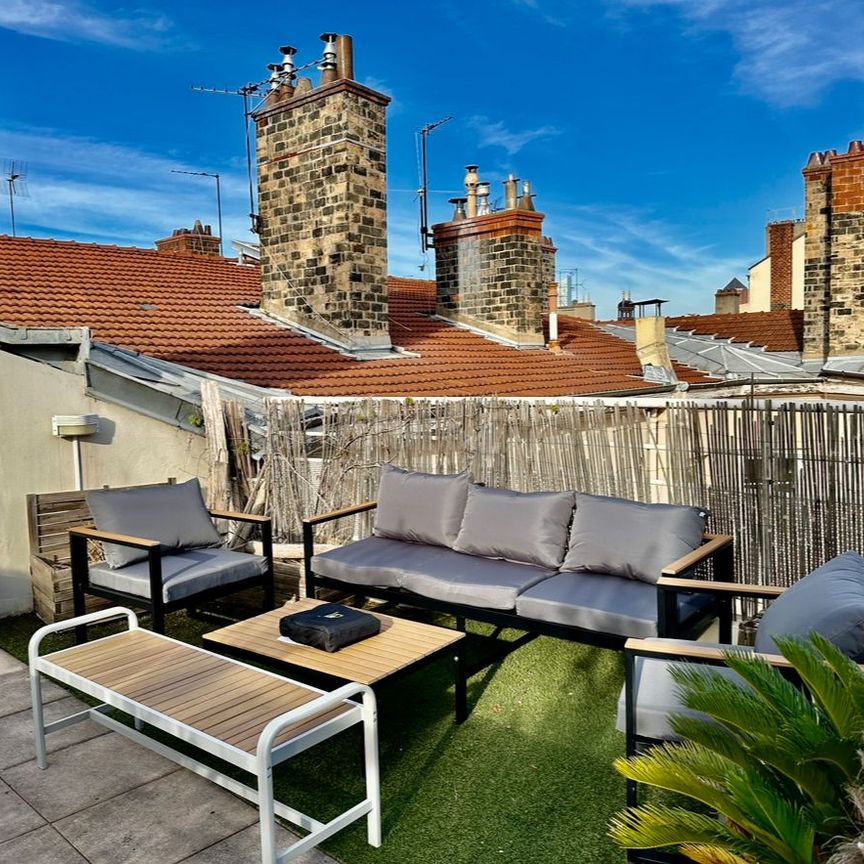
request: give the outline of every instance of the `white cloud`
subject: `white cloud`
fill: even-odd
[[[0,27],[29,35],[60,41],[88,41],[141,50],[151,50],[167,46],[171,40],[172,24],[166,16],[154,12],[137,10],[130,14],[108,15],[82,3],[59,0],[4,0],[0,5]]]
[[[468,124],[479,136],[478,147],[499,146],[505,149],[508,155],[512,156],[519,152],[532,141],[560,134],[560,130],[552,126],[548,125],[518,132],[507,129],[502,121],[492,121],[483,115],[476,115],[468,119]]]
[[[842,80],[864,81],[864,17],[846,0],[824,0],[816,5],[809,0],[673,0],[609,0],[613,5],[644,9],[661,6],[677,9],[688,24],[688,33],[695,36],[710,30],[728,33],[740,57],[733,73],[744,90],[781,107],[812,104],[834,83]]]
[[[16,218],[19,235],[62,236],[88,241],[109,242],[147,247],[176,228],[190,227],[197,217],[217,230],[215,183],[211,178],[171,174],[171,170],[214,170],[213,166],[201,166],[116,144],[71,136],[48,129],[0,129],[0,156],[19,157],[27,162],[29,197],[17,200]],[[249,238],[248,203],[245,170],[215,168],[221,172],[225,240]],[[6,209],[0,210],[0,232],[8,232]]]
[[[572,206],[557,204],[549,207],[548,230],[558,248],[558,265],[563,268],[578,266],[580,280],[584,280],[586,290],[597,306],[598,317],[611,318],[623,291],[629,291],[634,299],[662,298],[671,301],[665,308],[670,315],[713,311],[713,293],[735,276],[744,279],[749,259],[724,255],[693,238],[687,229],[656,218],[645,211],[600,205]]]

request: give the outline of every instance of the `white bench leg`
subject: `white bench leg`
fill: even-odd
[[[31,667],[30,676],[32,707],[35,741],[36,760],[39,768],[43,769],[47,768],[47,753],[41,685],[41,674]]]
[[[259,766],[257,781],[261,852],[261,858],[262,864],[277,864],[277,856],[273,786],[273,770],[269,760],[265,770]]]
[[[374,847],[380,847],[382,842],[381,810],[380,799],[380,781],[377,728],[377,713],[375,697],[370,693],[363,693],[363,719],[366,795],[367,799],[372,803],[372,808],[367,817],[367,835],[368,843]]]

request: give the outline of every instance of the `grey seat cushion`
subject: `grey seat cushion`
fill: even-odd
[[[437,546],[372,537],[314,556],[312,566],[315,573],[352,584],[403,588],[433,599],[497,609],[513,609],[519,592],[553,575],[554,571],[522,564],[465,555]]]
[[[526,563],[545,568],[557,569],[563,559],[567,541],[567,531],[573,510],[575,494],[571,492],[523,492],[472,485],[469,491],[462,525],[453,547],[457,551],[469,554]]]
[[[87,492],[85,496],[97,529],[141,538],[160,541],[162,552],[220,545],[221,539],[207,511],[198,480],[194,479],[184,483],[111,490],[98,490]],[[146,550],[106,543],[104,547],[105,560],[109,567],[120,568],[148,558]]]
[[[403,587],[420,595],[443,601],[500,610],[513,610],[521,592],[555,575],[553,570],[522,563],[485,558],[427,546],[424,556],[414,558],[404,566]]]
[[[670,669],[677,662],[654,658],[636,657],[634,665],[634,683],[636,694],[636,734],[643,737],[661,740],[672,740],[676,738],[668,719],[671,712],[692,716],[705,716],[684,706],[679,697],[676,685],[670,674]],[[625,691],[623,687],[618,701],[616,727],[622,732],[626,731],[626,704]],[[702,665],[700,669],[717,671],[727,679],[742,683],[742,679],[728,667]],[[731,647],[717,643],[693,642],[666,639],[662,642],[676,642],[684,646],[692,645],[726,648]],[[740,650],[753,651],[742,647]]]
[[[757,630],[755,647],[758,652],[776,654],[778,650],[773,637],[777,635],[788,635],[804,638],[812,631],[818,632],[856,662],[864,663],[864,559],[858,552],[849,551],[827,562],[784,591],[766,610]]]
[[[163,601],[167,603],[185,599],[206,590],[230,585],[243,580],[265,575],[267,568],[267,559],[261,556],[218,549],[202,548],[162,557]],[[150,599],[150,593],[148,562],[140,562],[121,568],[112,568],[103,563],[90,565],[90,580],[92,584]]]
[[[664,567],[701,545],[704,529],[705,511],[693,507],[663,504],[647,504],[619,498],[576,493],[576,507],[571,528],[569,548],[561,569],[568,571],[584,571],[609,574],[656,584]]]
[[[657,588],[647,583],[602,574],[562,572],[526,590],[517,599],[516,610],[519,615],[532,619],[582,628],[626,637],[643,638],[657,636]],[[711,603],[710,596],[678,594],[679,616],[682,620]]]
[[[422,555],[427,546],[393,539],[375,536],[361,540],[315,555],[312,559],[312,569],[315,574],[353,584],[386,587],[401,587],[404,574],[403,565]]]
[[[456,539],[462,520],[471,477],[465,472],[455,475],[440,475],[409,471],[385,464],[381,470],[374,531],[375,536],[450,547]]]

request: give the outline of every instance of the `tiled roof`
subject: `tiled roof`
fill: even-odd
[[[565,352],[555,355],[543,350],[515,350],[427,316],[434,310],[434,281],[394,278],[389,281],[392,343],[421,356],[361,362],[251,313],[242,306],[256,306],[261,294],[258,267],[242,267],[223,259],[188,256],[142,249],[37,239],[0,237],[0,322],[17,327],[89,327],[95,340],[255,385],[287,389],[299,395],[404,395],[427,396],[590,394],[652,388],[640,379],[640,368],[633,347],[586,322],[561,318],[560,336]],[[681,367],[678,377],[693,382],[706,380],[702,374]]]
[[[676,328],[681,331],[692,332],[761,346],[770,351],[801,351],[803,339],[803,310],[779,310],[778,311],[684,316],[666,318],[666,326]]]

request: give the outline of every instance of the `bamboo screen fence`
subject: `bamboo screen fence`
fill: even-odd
[[[709,529],[735,536],[738,580],[787,585],[842,550],[864,550],[864,408],[816,403],[761,404],[676,402],[657,408],[638,404],[555,404],[487,399],[445,401],[368,399],[323,405],[314,426],[305,419],[310,405],[294,399],[267,402],[266,455],[258,486],[264,485],[266,505],[274,514],[277,534],[288,542],[299,539],[301,517],[375,498],[379,464],[386,462],[416,470],[449,473],[468,469],[478,482],[525,491],[568,489],[654,502],[665,501],[702,506],[710,511]],[[338,542],[370,530],[369,515],[334,523],[330,539]],[[237,435],[248,471],[249,433],[238,431],[235,410],[228,437],[230,450]]]

